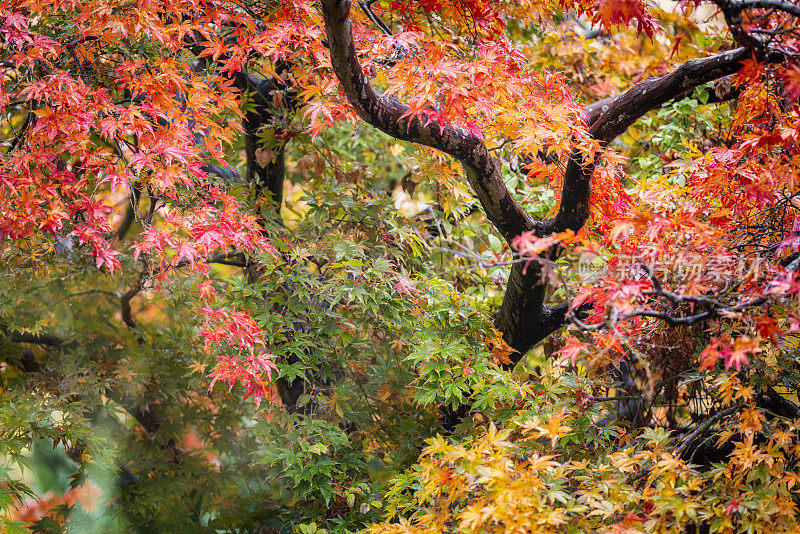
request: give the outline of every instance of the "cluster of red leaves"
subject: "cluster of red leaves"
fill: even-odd
[[[783,322],[762,314],[754,304],[774,300],[791,305],[800,291],[796,272],[788,267],[800,251],[800,211],[794,198],[798,187],[796,154],[800,148],[800,109],[797,105],[781,110],[781,71],[769,71],[751,60],[735,80],[744,85],[733,120],[733,139],[729,145],[694,154],[694,159],[685,163],[686,187],[656,176],[630,192],[630,208],[598,225],[598,237],[575,250],[585,259],[605,257],[607,269],[580,287],[572,304],[575,309],[592,304],[583,323],[613,327],[596,333],[591,344],[575,340],[560,352],[569,360],[606,349],[616,340],[632,340],[647,333],[654,320],[635,315],[638,310],[675,317],[690,316],[715,307],[715,313],[738,327],[729,336],[719,335],[713,338],[701,355],[700,368],[711,368],[720,359],[726,366],[737,370],[762,350],[759,344],[769,341],[775,344],[784,331]],[[528,239],[520,242],[534,252],[548,244]],[[623,322],[626,313],[636,317]],[[792,329],[798,321],[789,317]],[[596,194],[606,190],[595,186]]]
[[[389,4],[389,12],[400,16],[406,30],[418,30],[420,26],[418,20],[425,20],[418,15],[429,16],[434,13],[447,23],[447,28],[457,34],[469,34],[473,36],[493,38],[503,33],[506,27],[505,21],[509,19],[516,20],[522,15],[527,18],[546,13],[552,13],[558,8],[566,10],[574,9],[580,14],[585,14],[591,17],[593,23],[601,23],[606,29],[636,21],[638,33],[644,31],[651,39],[659,27],[657,21],[650,15],[648,3],[641,0],[538,0],[520,1],[499,0],[495,2],[485,2],[477,0],[391,0]]]
[[[646,3],[640,0],[599,0],[590,8],[594,13],[592,21],[594,25],[599,22],[604,28],[610,29],[618,25],[627,25],[632,21],[636,21],[638,33],[645,32],[650,38],[654,37],[655,33],[660,27],[657,21],[650,15],[648,7]]]
[[[102,492],[99,487],[90,481],[86,481],[85,483],[63,494],[45,493],[42,497],[25,503],[21,503],[10,511],[8,518],[13,521],[21,521],[29,525],[35,523],[45,517],[50,517],[62,525],[67,525],[67,515],[57,508],[70,508],[78,504],[89,513],[96,508]]]
[[[210,388],[219,380],[228,383],[230,389],[235,384],[239,384],[245,389],[245,398],[253,396],[257,406],[260,405],[261,399],[270,397],[270,386],[261,378],[264,374],[269,379],[276,367],[272,360],[275,356],[262,351],[256,354],[247,355],[243,357],[233,356],[234,357],[222,356],[211,371],[212,380]]]
[[[486,2],[479,0],[465,0],[461,1],[443,0],[390,0],[388,12],[400,15],[406,30],[419,30],[418,15],[428,16],[434,14],[451,23],[453,28],[462,28],[466,31],[485,36],[493,36],[502,32],[505,27],[503,14],[505,2]]]
[[[371,21],[354,20],[354,34],[364,68],[376,77],[374,82],[386,94],[395,96],[409,107],[405,115],[420,118],[441,128],[461,128],[486,141],[512,139],[517,152],[535,154],[544,147],[558,155],[567,154],[575,144],[583,145],[588,155],[596,153],[599,148],[586,134],[582,106],[575,101],[562,75],[548,71],[530,73],[525,67],[528,60],[499,32],[480,33],[468,46],[458,46],[460,23],[445,18],[454,24],[454,28],[437,26],[436,33],[450,32],[451,39],[422,39],[423,32],[417,26],[388,36],[377,31]],[[301,88],[300,97],[305,104],[304,116],[309,119],[308,130],[316,136],[335,123],[346,120],[354,123],[358,120],[352,108],[341,95],[327,59],[323,58],[294,74]],[[398,4],[398,11],[392,11],[393,20],[406,9],[408,14],[431,9],[445,14],[450,9],[473,9],[463,3],[433,2],[428,6]],[[500,21],[501,5],[485,6],[487,20]],[[483,12],[475,8],[472,14],[477,17]]]
[[[252,253],[263,251],[273,252],[273,248],[266,241],[256,220],[245,213],[233,197],[216,188],[206,189],[213,203],[202,203],[181,212],[171,212],[166,216],[161,224],[151,226],[144,231],[140,239],[132,245],[134,259],[144,254],[173,250],[174,254],[168,262],[162,261],[162,270],[168,264],[175,266],[188,264],[202,270],[205,266],[203,260],[217,250],[226,251],[233,250]]]
[[[708,346],[704,349],[700,356],[700,369],[713,368],[719,359],[723,359],[726,369],[732,367],[738,372],[742,365],[748,364],[748,353],[754,354],[762,351],[757,342],[746,336],[741,336],[732,341],[729,336],[725,335],[720,338],[712,337],[711,341]]]
[[[271,23],[266,33],[251,20],[221,1],[138,2],[123,9],[115,1],[97,0],[83,4],[58,1],[33,2],[22,0],[0,10],[0,37],[7,47],[6,75],[18,83],[0,86],[0,109],[24,120],[14,125],[18,135],[0,156],[0,234],[4,251],[24,250],[34,254],[55,252],[61,246],[89,254],[95,266],[114,274],[121,270],[121,258],[128,254],[144,263],[145,275],[165,281],[168,270],[178,268],[204,276],[208,270],[206,259],[213,253],[272,251],[259,224],[233,197],[213,185],[202,168],[210,161],[223,165],[224,149],[241,130],[240,97],[228,77],[196,72],[175,54],[199,35],[207,37],[202,54],[222,61],[221,72],[240,70],[251,51],[280,56],[291,46],[279,47],[281,40],[309,47],[322,30],[310,24],[311,4],[298,2],[284,8],[286,18]],[[235,349],[212,373],[213,380],[240,380],[249,395],[264,395],[263,377],[274,368],[265,353],[254,354],[254,343],[263,343],[262,335],[251,319],[248,334],[225,338]],[[119,200],[135,193],[159,208],[142,219],[143,231],[129,244],[116,240],[116,226],[128,204]],[[214,49],[214,30],[227,21],[239,38],[238,45],[225,50]],[[131,46],[131,40],[145,39],[153,52],[146,57],[136,54],[120,60],[119,52]],[[289,25],[293,13],[305,12],[309,29],[298,40]],[[229,309],[226,318],[216,318],[232,334],[246,312]],[[70,35],[60,35],[59,15],[74,22]],[[201,280],[201,298],[215,298],[212,285]]]

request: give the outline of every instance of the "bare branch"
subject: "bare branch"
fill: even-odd
[[[65,341],[57,336],[50,334],[37,334],[14,332],[9,335],[9,340],[14,343],[27,343],[52,347],[59,348],[65,345]]]
[[[742,26],[745,11],[753,9],[764,9],[782,12],[800,19],[800,7],[797,3],[783,0],[712,0],[721,10],[732,35],[736,42],[749,49],[760,49],[765,48],[769,41],[763,41],[749,32]]]
[[[367,0],[363,1],[358,2],[365,13],[376,26],[386,35],[392,35],[391,31],[386,25],[372,10],[372,4],[374,4],[376,0]]]

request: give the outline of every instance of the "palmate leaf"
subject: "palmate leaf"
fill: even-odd
[[[7,518],[0,517],[0,527],[4,533],[13,534],[30,534],[31,531],[25,523],[20,521],[14,521],[6,519]]]

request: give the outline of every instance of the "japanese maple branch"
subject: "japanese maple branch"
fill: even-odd
[[[606,99],[586,107],[590,122],[590,132],[598,140],[607,143],[623,133],[640,118],[652,109],[656,109],[668,102],[703,84],[738,72],[742,67],[742,61],[750,57],[751,52],[742,47],[708,57],[689,60],[667,75],[648,78],[610,100]]]
[[[523,209],[513,197],[502,178],[500,161],[492,156],[482,139],[463,129],[448,127],[441,128],[424,112],[419,116],[410,113],[410,108],[394,97],[388,97],[378,94],[367,78],[357,58],[350,16],[351,1],[347,0],[322,0],[322,7],[333,69],[348,100],[363,120],[395,138],[429,146],[451,155],[462,164],[468,181],[475,192],[489,220],[509,243],[524,232],[533,230],[543,236],[542,225]],[[505,340],[516,352],[512,359],[512,365],[534,344],[562,326],[566,307],[551,309],[544,305],[546,285],[541,281],[541,266],[514,264],[508,280],[503,304],[495,317],[495,325],[503,335]],[[585,206],[588,217],[588,199]]]
[[[540,236],[570,229],[577,232],[588,220],[593,164],[584,164],[581,152],[576,149],[569,161],[565,174],[560,206],[555,217],[539,224],[517,204],[500,176],[500,163],[490,155],[483,141],[463,130],[429,124],[426,116],[405,116],[410,109],[395,98],[380,96],[368,81],[357,59],[350,18],[350,2],[345,0],[323,0],[322,5],[333,67],[347,97],[361,118],[393,137],[437,148],[459,160],[489,219],[509,242],[525,231],[533,230]],[[598,117],[591,123],[590,134],[603,143],[609,143],[646,113],[700,85],[736,72],[741,68],[741,63],[750,53],[741,48],[706,58],[691,60],[666,76],[647,79],[602,105]],[[518,264],[512,268],[503,303],[496,317],[496,325],[519,357],[533,345],[561,326],[554,320],[552,310],[543,305],[546,291],[538,268],[527,269]],[[553,249],[545,254],[557,255],[559,250]],[[554,314],[566,320],[568,315]]]
[[[680,457],[682,454],[691,443],[695,441],[698,436],[709,429],[717,421],[742,409],[740,405],[734,405],[713,415],[700,425],[684,439],[682,441],[672,454],[676,457]]]
[[[665,76],[648,78],[612,99],[604,99],[598,103],[587,106],[591,135],[602,143],[607,144],[625,131],[650,110],[655,109],[705,83],[736,73],[741,69],[743,60],[750,56],[751,52],[743,47],[704,58],[692,59]],[[565,172],[561,203],[555,218],[543,222],[541,235],[570,230],[577,232],[588,218],[591,192],[591,179],[594,169],[594,163],[584,164],[580,152],[576,150],[570,159]]]
[[[524,231],[532,230],[536,225],[534,219],[516,202],[502,179],[500,162],[491,155],[482,139],[464,130],[451,127],[440,128],[437,124],[430,122],[426,113],[419,116],[408,116],[409,108],[394,97],[388,97],[378,94],[365,75],[357,58],[350,16],[351,0],[322,0],[322,6],[333,69],[349,101],[357,113],[363,120],[395,138],[433,147],[452,156],[462,163],[468,180],[485,211],[488,218],[509,243]]]
[[[654,109],[702,84],[736,72],[741,68],[741,62],[748,54],[743,48],[706,58],[691,60],[668,75],[646,79],[613,99],[603,101],[601,106],[587,106],[591,134],[602,143],[609,143],[650,110]],[[531,347],[565,324],[545,319],[551,311],[543,304],[546,293],[539,268],[525,269],[523,265],[515,265],[511,270],[504,299],[496,318],[496,324],[510,346],[518,352],[511,358],[513,364]],[[559,209],[554,217],[543,222],[535,228],[537,237],[569,230],[576,232],[582,228],[590,215],[591,180],[594,169],[594,163],[584,164],[581,151],[576,148],[569,160],[565,172]],[[555,259],[560,251],[557,247],[543,253],[551,259]],[[575,316],[564,314],[562,317],[565,321]]]
[[[386,35],[392,35],[391,31],[381,19],[376,15],[372,9],[372,5],[374,4],[376,0],[367,0],[361,1],[359,3],[362,9],[371,21]]]
[[[18,332],[12,332],[9,336],[9,340],[14,343],[27,343],[52,347],[59,348],[66,344],[64,340],[52,334],[37,334]]]
[[[725,1],[717,0],[717,5],[724,4],[729,9],[741,11],[748,9],[773,9],[787,13],[796,17],[800,17],[800,6],[795,2],[780,0],[753,0]]]
[[[145,269],[140,274],[135,283],[124,293],[120,297],[121,318],[127,327],[133,332],[136,339],[139,344],[143,344],[145,341],[132,314],[131,300],[144,289],[144,283],[147,277],[147,270]]]
[[[641,266],[645,271],[654,289],[642,291],[642,295],[649,297],[662,297],[675,306],[688,303],[702,307],[705,311],[686,316],[676,316],[664,311],[654,310],[649,308],[637,310],[620,315],[613,309],[604,322],[593,324],[587,324],[578,319],[572,311],[566,313],[566,319],[582,329],[588,331],[609,327],[613,327],[616,323],[636,317],[646,317],[658,319],[673,326],[683,325],[688,326],[720,316],[741,312],[749,308],[761,306],[769,300],[769,289],[760,295],[744,302],[733,305],[726,305],[704,295],[692,295],[680,294],[664,289],[662,285],[649,266],[642,264]]]
[[[713,3],[717,5],[724,16],[731,33],[736,42],[749,49],[758,49],[763,48],[769,43],[754,36],[742,26],[745,11],[752,9],[765,9],[782,12],[800,19],[800,6],[795,2],[780,0],[712,0]]]
[[[266,162],[258,154],[260,143],[258,136],[263,126],[268,125],[280,114],[282,107],[289,111],[295,110],[297,103],[297,92],[289,87],[280,77],[273,79],[262,79],[240,71],[231,76],[236,87],[248,93],[254,105],[246,114],[243,123],[245,131],[245,152],[247,164],[247,181],[255,187],[256,200],[269,198],[279,213],[283,196],[283,186],[285,171],[285,142],[280,143],[278,147],[273,147],[274,155]],[[277,91],[283,92],[282,106],[276,108],[272,94]],[[289,71],[289,65],[284,62],[276,65],[276,70],[279,75]]]

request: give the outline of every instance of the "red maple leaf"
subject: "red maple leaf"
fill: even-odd
[[[581,342],[577,337],[570,336],[567,340],[567,344],[561,349],[555,352],[557,354],[561,354],[562,356],[559,361],[560,364],[568,360],[570,361],[572,365],[575,365],[577,358],[588,349],[588,344]]]
[[[621,24],[628,24],[631,20],[636,19],[637,23],[637,33],[644,31],[651,39],[659,26],[656,20],[650,15],[645,6],[640,0],[599,0],[596,13],[592,21],[593,25],[599,22],[606,28]]]

